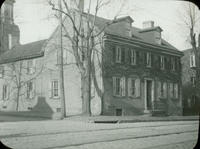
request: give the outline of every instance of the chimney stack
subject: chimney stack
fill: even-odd
[[[154,26],[154,21],[146,21],[144,22],[143,23],[143,29],[149,28],[153,28]]]

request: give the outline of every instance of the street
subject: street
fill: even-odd
[[[0,123],[0,140],[6,145],[12,148],[17,149],[49,149],[53,148],[68,149],[94,149],[121,149],[150,148],[154,149],[161,148],[168,149],[173,148],[189,149],[193,148],[196,144],[198,136],[198,121],[191,121],[151,122],[147,122],[106,124],[102,124],[88,123],[68,120],[58,121],[46,120],[48,121],[34,121],[14,122],[10,122]]]

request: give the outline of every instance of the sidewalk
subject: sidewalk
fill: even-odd
[[[162,116],[162,117],[146,115],[134,116],[92,116],[90,117],[78,115],[79,116],[70,116],[66,118],[65,119],[65,120],[70,121],[77,121],[89,123],[125,123],[140,122],[144,122],[163,121],[199,121],[199,116]],[[0,112],[0,122],[6,122],[25,121],[39,121],[50,120],[53,118],[48,117],[44,114],[42,114],[38,115],[37,113],[29,111],[30,112]]]
[[[83,116],[72,116],[64,119],[74,121],[79,121],[93,123],[124,123],[141,122],[145,122],[162,121],[199,121],[199,116],[168,116],[158,117],[146,115],[141,115],[143,116],[93,116],[89,117]]]

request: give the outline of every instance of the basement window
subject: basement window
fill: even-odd
[[[116,109],[116,116],[122,116],[122,109]]]

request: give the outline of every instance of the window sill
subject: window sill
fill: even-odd
[[[171,98],[172,101],[178,101],[180,99],[178,98]]]
[[[113,95],[113,97],[122,98],[126,96],[117,95]]]
[[[61,99],[59,98],[61,97],[50,97],[50,99],[57,100]]]
[[[140,99],[140,96],[135,97],[137,96],[128,96],[129,99],[137,99],[135,100]]]
[[[134,63],[136,64],[129,64],[132,66],[136,66],[138,64]]]

